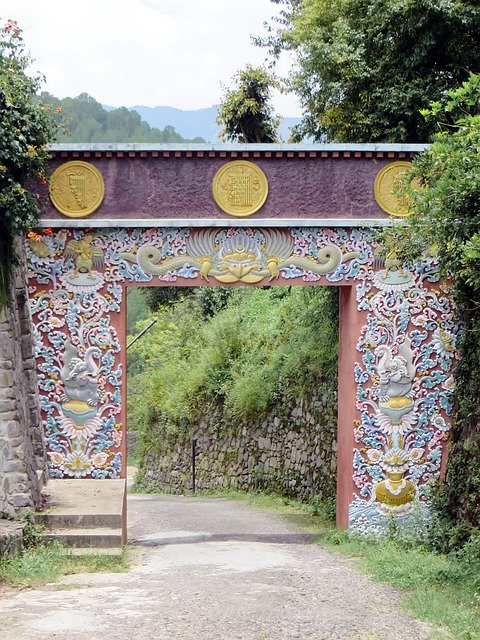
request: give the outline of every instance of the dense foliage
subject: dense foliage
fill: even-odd
[[[295,139],[310,136],[317,140],[348,142],[427,142],[435,126],[421,117],[420,109],[431,101],[439,100],[445,91],[457,86],[468,77],[468,72],[480,72],[480,6],[477,0],[336,0],[271,0],[281,7],[280,15],[270,26],[266,38],[256,38],[256,43],[267,47],[274,59],[284,50],[291,51],[296,61],[294,72],[287,80],[287,87],[298,95],[304,111],[303,123],[297,128]]]
[[[219,106],[217,122],[223,128],[220,133],[221,140],[245,143],[273,143],[278,141],[278,127],[280,123],[279,117],[275,115],[273,107],[269,103],[272,89],[278,85],[274,76],[261,67],[257,68],[248,65],[234,76],[234,88],[225,88],[225,93]]]
[[[42,82],[42,76],[31,77],[26,73],[31,60],[25,51],[20,29],[14,21],[10,20],[0,26],[0,309],[7,303],[12,269],[14,262],[14,238],[28,231],[37,223],[40,211],[36,200],[27,186],[32,182],[45,180],[45,164],[49,156],[46,145],[54,139],[56,132],[56,124],[48,109],[36,100],[36,94]]]
[[[450,91],[442,101],[435,103],[423,113],[432,120],[447,123],[453,118],[457,118],[454,126],[440,124],[440,130],[430,148],[415,159],[413,174],[424,188],[410,194],[414,204],[409,227],[401,232],[395,241],[401,243],[406,258],[414,258],[433,252],[438,258],[443,275],[452,278],[452,293],[456,303],[458,319],[463,323],[463,333],[458,347],[460,358],[455,373],[457,403],[446,479],[440,486],[436,499],[436,516],[432,529],[436,545],[444,550],[463,543],[480,528],[480,255],[480,76],[473,76],[457,90]]]
[[[288,389],[289,393],[304,396],[321,380],[329,380],[336,387],[337,350],[338,338],[337,294],[336,289],[308,288],[229,288],[226,297],[221,294],[224,288],[194,289],[192,294],[173,305],[161,306],[155,314],[158,323],[129,350],[129,425],[139,432],[142,442],[150,445],[162,438],[162,434],[194,429],[195,422],[212,402],[222,405],[234,431],[239,422],[269,411]],[[137,324],[137,330],[147,325],[152,315]],[[205,291],[215,291],[214,297],[205,296]]]
[[[162,306],[172,306],[190,296],[194,296],[198,305],[198,310],[204,320],[210,318],[226,306],[234,290],[227,287],[204,287],[200,288],[182,287],[149,287],[142,290],[143,297],[150,311],[155,312],[159,310]]]
[[[204,143],[204,139],[199,137],[189,140],[184,139],[172,126],[168,125],[163,129],[152,127],[135,111],[122,107],[110,110],[104,109],[101,104],[85,92],[74,98],[68,97],[59,99],[46,92],[42,92],[40,99],[43,103],[48,104],[57,112],[61,113],[63,127],[58,131],[57,142],[90,142],[127,143],[131,142],[140,143],[181,143],[185,142]]]

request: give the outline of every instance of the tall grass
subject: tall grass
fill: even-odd
[[[88,573],[100,571],[119,572],[127,571],[129,566],[125,552],[120,556],[109,556],[97,554],[93,551],[91,555],[83,556],[75,556],[59,543],[54,543],[46,545],[36,545],[26,549],[19,555],[12,557],[0,557],[0,585],[15,587],[30,587],[56,581],[64,575],[84,572]]]

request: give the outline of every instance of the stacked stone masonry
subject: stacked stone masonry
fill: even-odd
[[[9,305],[0,312],[0,510],[10,515],[17,515],[27,510],[37,508],[41,502],[41,487],[46,475],[46,464],[38,397],[36,367],[26,276],[25,256],[22,244],[18,243],[16,247],[19,262],[14,271]]]
[[[13,556],[19,554],[23,547],[23,530],[25,525],[23,523],[0,519],[0,557],[5,556]]]
[[[220,408],[210,407],[201,421],[180,434],[163,438],[155,449],[147,450],[140,468],[139,481],[147,486],[177,494],[190,491],[192,486],[191,462],[192,456],[191,439],[196,436],[196,487],[200,490],[230,489],[253,490],[271,490],[306,501],[315,495],[322,500],[335,500],[337,432],[336,384],[323,384],[310,399],[283,399],[277,409],[250,422],[230,429]]]

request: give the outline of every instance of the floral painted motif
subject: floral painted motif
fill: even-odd
[[[35,327],[39,382],[51,477],[117,478],[122,471],[122,346],[118,334],[126,284],[187,284],[198,278],[226,283],[282,283],[355,284],[357,308],[365,322],[356,346],[360,356],[351,375],[357,386],[357,420],[353,427],[356,444],[352,471],[357,493],[350,506],[350,528],[359,530],[384,528],[390,513],[401,521],[410,518],[417,503],[423,506],[429,481],[438,476],[452,408],[453,381],[451,376],[458,328],[454,321],[447,287],[439,282],[434,263],[420,264],[414,272],[405,269],[392,252],[377,271],[371,232],[367,229],[294,228],[287,230],[235,228],[227,229],[123,229],[61,230],[28,241],[31,304]]]

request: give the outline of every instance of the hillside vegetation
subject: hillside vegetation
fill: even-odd
[[[129,381],[129,427],[138,433],[142,450],[154,446],[167,434],[192,431],[208,404],[215,403],[223,406],[229,429],[234,433],[237,424],[266,412],[278,402],[288,387],[289,394],[305,397],[320,381],[327,381],[336,388],[338,340],[338,294],[335,288],[223,288],[187,289],[183,298],[174,300],[173,304],[161,304],[157,311],[137,323],[138,332],[155,317],[158,321],[145,337],[136,342],[128,352]]]
[[[83,93],[74,98],[68,97],[60,99],[46,92],[42,92],[39,97],[40,101],[49,106],[54,113],[60,126],[57,136],[57,142],[64,142],[131,143],[180,143],[187,142],[202,143],[206,141],[202,138],[184,139],[173,127],[168,125],[162,129],[150,126],[136,111],[121,107],[108,111],[90,95]]]

